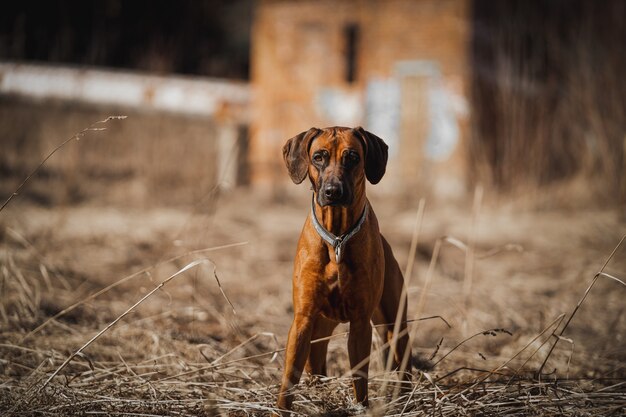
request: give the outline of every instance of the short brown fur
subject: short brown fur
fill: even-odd
[[[328,341],[311,344],[311,340],[328,337],[340,322],[350,322],[350,329],[348,343],[349,360],[354,376],[353,388],[356,400],[363,405],[368,405],[367,379],[372,333],[371,322],[388,325],[380,327],[385,343],[390,339],[398,312],[404,284],[402,274],[388,243],[380,233],[377,219],[370,205],[368,214],[360,230],[346,245],[343,260],[338,264],[332,247],[322,239],[313,226],[311,214],[307,217],[297,246],[293,277],[293,295],[294,317],[288,336],[285,367],[277,406],[283,410],[290,410],[293,398],[293,387],[298,383],[304,368],[312,375],[326,375],[326,357]],[[384,176],[387,159],[387,145],[378,137],[360,128],[353,129],[334,127],[321,130],[313,128],[289,140],[282,150],[291,178],[298,184],[308,175],[313,185],[316,217],[327,230],[338,236],[350,229],[359,219],[369,201],[365,192],[366,179],[375,184]],[[393,357],[394,368],[398,369],[406,354],[410,359],[410,345],[406,327],[406,307],[401,312],[400,334]],[[331,204],[324,200],[323,190],[331,183],[338,184],[346,194],[340,204]],[[410,381],[411,363],[409,360],[404,370],[404,381]],[[320,152],[326,156],[323,166],[312,159]],[[359,155],[356,164],[354,152]],[[385,349],[385,361],[389,350]],[[353,156],[346,164],[348,155]]]

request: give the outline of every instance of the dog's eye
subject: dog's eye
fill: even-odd
[[[357,152],[351,151],[350,152],[346,152],[344,155],[344,163],[351,165],[354,165],[358,163],[360,158]]]
[[[323,163],[325,157],[325,153],[323,152],[316,152],[312,157],[313,162],[318,163]]]

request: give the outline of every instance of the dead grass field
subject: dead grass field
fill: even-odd
[[[76,204],[38,205],[19,196],[0,213],[0,407],[4,415],[265,415],[274,407],[283,361],[283,349],[291,317],[291,273],[294,248],[310,202],[306,185],[293,192],[265,194],[244,189],[204,195],[194,206],[112,204],[93,199]],[[385,373],[379,357],[373,354],[370,375],[371,409],[367,412],[352,404],[344,325],[338,328],[329,348],[329,377],[322,381],[304,378],[297,390],[295,410],[299,415],[572,415],[623,415],[626,411],[626,321],[625,312],[626,244],[618,248],[597,280],[561,337],[557,338],[590,284],[626,231],[624,219],[615,208],[583,207],[559,203],[534,205],[506,202],[486,192],[481,203],[426,204],[409,289],[409,318],[440,316],[411,323],[413,349],[436,365],[430,373],[414,373],[414,390],[409,396],[396,394],[393,374]],[[373,207],[402,267],[406,265],[420,196],[389,197],[377,191],[383,183],[369,188]],[[164,281],[194,261],[201,261],[173,278],[125,315],[126,311]],[[46,384],[63,363],[103,329],[102,335],[87,346]],[[535,374],[558,339],[540,375]],[[425,302],[421,312],[416,311],[421,296]]]

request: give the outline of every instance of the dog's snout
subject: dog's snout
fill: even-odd
[[[352,196],[350,188],[338,178],[330,178],[320,184],[317,193],[317,200],[320,206],[327,206],[350,205]]]
[[[341,199],[343,195],[343,189],[341,185],[341,183],[330,183],[325,185],[324,190],[324,195],[327,199],[331,201],[335,201]]]

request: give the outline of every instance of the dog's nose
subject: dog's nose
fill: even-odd
[[[324,188],[324,196],[329,200],[337,200],[341,198],[343,193],[343,191],[340,183],[329,183],[331,184],[327,184]]]

